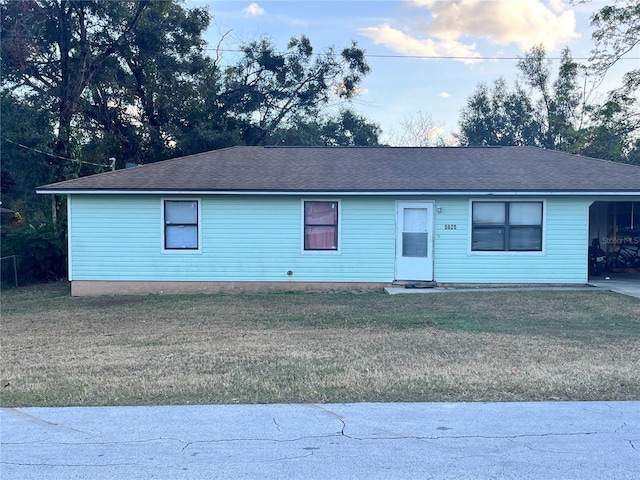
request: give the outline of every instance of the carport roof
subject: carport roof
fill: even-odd
[[[136,167],[79,178],[39,187],[37,193],[241,193],[350,192],[354,193],[411,192],[457,193],[478,192],[547,192],[554,193],[607,192],[640,194],[640,166],[636,166],[532,147],[286,147],[238,146],[181,157]]]

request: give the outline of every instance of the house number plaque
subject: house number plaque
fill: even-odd
[[[457,229],[457,225],[455,224],[445,224],[445,230],[455,230]]]

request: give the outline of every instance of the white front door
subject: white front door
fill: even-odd
[[[402,280],[433,281],[433,202],[407,201],[398,201],[397,205],[396,224],[396,259],[395,280]]]

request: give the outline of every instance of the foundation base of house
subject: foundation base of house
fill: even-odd
[[[389,293],[415,293],[433,291],[477,290],[487,290],[499,288],[566,288],[587,287],[587,283],[581,284],[551,283],[545,284],[477,284],[422,282],[267,282],[230,282],[146,281],[86,281],[73,280],[71,284],[71,296],[81,296],[153,294],[182,294],[249,293],[300,292],[326,292],[337,291],[348,292],[385,291]]]
[[[174,294],[197,293],[211,294],[216,293],[260,293],[283,292],[369,291],[374,290],[381,291],[391,283],[365,282],[212,282],[136,281],[87,281],[73,280],[71,284],[71,296],[78,296],[121,295],[144,294]]]

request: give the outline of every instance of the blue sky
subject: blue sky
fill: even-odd
[[[397,144],[401,133],[400,123],[412,117],[429,116],[446,137],[456,130],[460,111],[480,82],[491,83],[502,75],[512,86],[517,74],[517,58],[534,45],[544,43],[550,57],[557,57],[563,47],[568,46],[577,60],[588,57],[593,45],[591,38],[590,15],[608,2],[597,0],[585,4],[571,5],[567,0],[446,0],[368,1],[303,0],[293,1],[261,0],[252,1],[234,0],[223,1],[187,0],[187,6],[207,6],[214,19],[206,37],[211,46],[217,46],[223,34],[227,34],[222,44],[224,60],[233,61],[233,49],[245,42],[268,36],[283,51],[292,36],[308,35],[316,52],[334,46],[339,50],[355,41],[367,54],[367,60],[372,70],[362,84],[362,92],[353,103],[355,110],[381,126],[384,132],[383,141]],[[598,90],[602,93],[618,84],[622,72],[638,67],[638,49],[627,56],[636,58],[621,62],[617,69],[609,74]],[[554,70],[559,62],[553,61]]]

